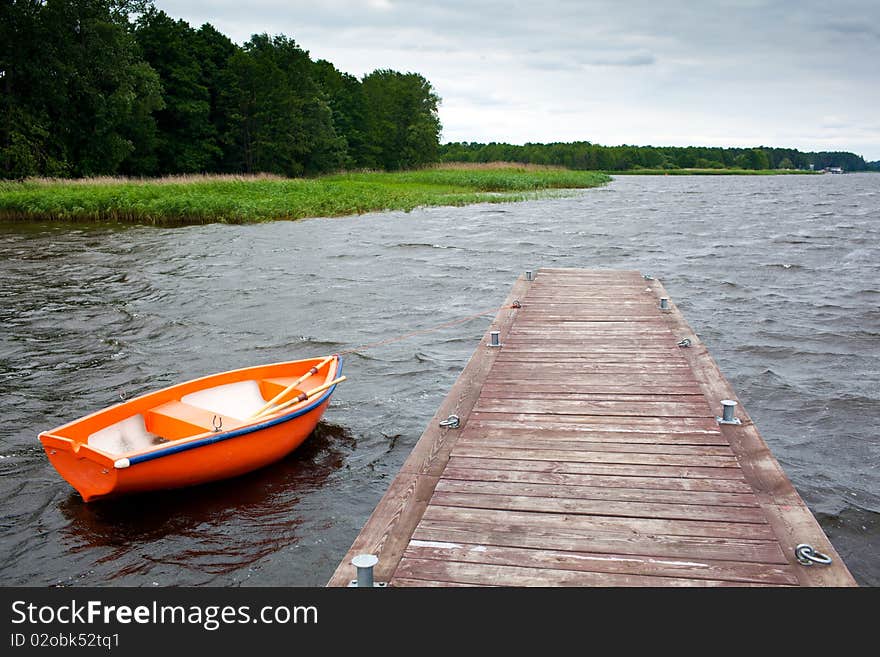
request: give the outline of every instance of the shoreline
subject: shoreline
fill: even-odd
[[[511,202],[539,198],[554,191],[591,188],[610,183],[611,177],[603,172],[577,171],[548,167],[496,166],[443,167],[390,173],[380,172],[341,173],[313,178],[284,178],[273,176],[182,176],[154,179],[103,178],[71,180],[39,179],[0,183],[0,222],[61,222],[110,223],[167,226],[219,223],[258,223],[268,221],[356,215],[379,211],[410,211],[419,207]]]
[[[637,169],[618,171],[605,171],[609,175],[701,175],[762,175],[766,176],[785,175],[822,175],[824,171],[818,171],[787,169],[762,169],[758,170],[746,169],[712,169],[686,168],[684,169]]]

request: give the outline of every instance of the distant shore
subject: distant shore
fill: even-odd
[[[634,169],[619,171],[607,171],[608,174],[617,176],[622,175],[814,175],[824,173],[819,171],[788,169],[761,169],[755,170],[751,169],[731,168],[680,168],[678,169]]]
[[[100,178],[71,180],[33,179],[20,182],[0,182],[0,221],[21,221],[106,222],[157,225],[174,225],[216,223],[253,223],[265,221],[340,216],[387,210],[410,211],[417,207],[518,201],[549,194],[553,190],[592,188],[612,180],[605,173],[505,163],[486,165],[447,165],[413,171],[389,173],[379,172],[344,173],[313,178],[287,178],[272,176],[181,176],[152,179]]]

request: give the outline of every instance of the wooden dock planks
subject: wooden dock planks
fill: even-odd
[[[639,272],[542,269],[533,281],[518,280],[505,305],[520,299],[522,308],[501,310],[489,330],[501,331],[502,348],[488,348],[488,333],[328,584],[342,587],[355,577],[350,558],[365,551],[379,556],[374,578],[397,586],[844,586],[856,584],[740,405],[737,410],[742,426],[719,426],[720,399],[737,399],[708,353],[672,303],[668,312],[659,310],[659,297],[668,295],[658,281],[646,281]],[[831,566],[804,567],[793,556],[797,543],[809,543],[835,560]],[[459,429],[441,428],[438,422],[453,413],[462,418]],[[693,342],[689,349],[675,344],[685,336]]]

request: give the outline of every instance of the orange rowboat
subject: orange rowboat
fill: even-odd
[[[240,475],[279,460],[297,448],[316,427],[337,385],[346,378],[341,376],[341,358],[334,356],[273,364],[235,370],[188,381],[126,401],[41,434],[39,438],[53,466],[87,501],[132,493],[188,486]]]

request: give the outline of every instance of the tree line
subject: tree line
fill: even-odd
[[[828,167],[841,167],[847,171],[880,170],[880,163],[868,163],[860,156],[847,152],[804,152],[794,149],[762,147],[752,148],[623,146],[604,146],[581,141],[564,143],[528,143],[521,145],[502,143],[453,142],[441,145],[439,152],[440,160],[448,162],[478,162],[511,161],[545,165],[553,165],[583,170],[620,171],[644,168],[657,169],[700,168],[714,169],[737,168],[754,170],[771,169],[822,169]]]
[[[209,172],[213,173],[266,172],[294,176],[357,168],[400,169],[437,161],[441,125],[438,116],[439,98],[428,80],[418,74],[379,69],[359,79],[336,69],[329,61],[314,60],[289,37],[260,34],[239,46],[209,24],[195,28],[164,13],[145,0],[0,0],[0,177],[125,175],[147,176]]]

